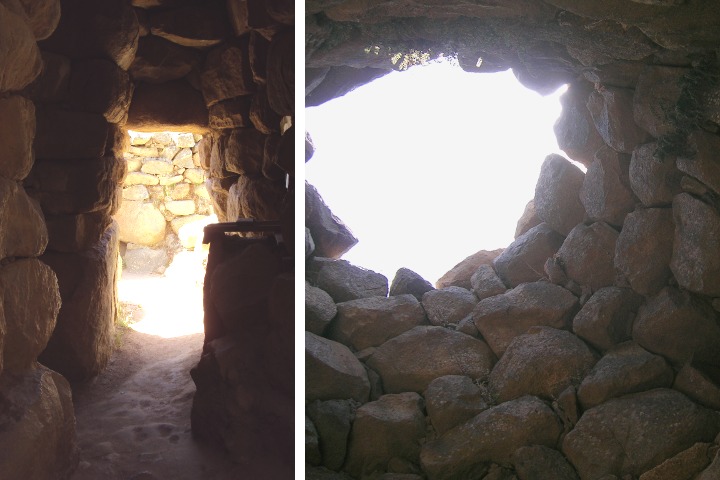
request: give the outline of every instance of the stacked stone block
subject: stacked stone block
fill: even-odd
[[[42,56],[37,42],[49,36],[56,27],[59,19],[59,2],[47,1],[38,6],[27,2],[3,1],[0,6],[0,148],[4,152],[0,168],[0,425],[0,471],[3,477],[32,479],[67,478],[78,463],[74,414],[69,383],[61,375],[38,363],[38,357],[45,348],[55,328],[61,304],[61,295],[56,274],[42,259],[48,245],[49,226],[46,222],[40,205],[26,187],[28,176],[37,163],[33,151],[39,107],[26,89],[40,74],[43,64]],[[34,449],[44,452],[38,456]]]

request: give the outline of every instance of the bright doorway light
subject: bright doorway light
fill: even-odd
[[[566,88],[544,97],[523,87],[510,71],[493,74],[467,73],[451,62],[439,62],[411,68],[404,72],[394,72],[348,94],[319,106],[306,109],[306,125],[316,147],[315,155],[306,166],[306,177],[318,190],[333,212],[347,224],[360,242],[343,257],[354,264],[385,274],[391,281],[399,267],[408,267],[433,283],[458,262],[477,251],[506,247],[513,239],[516,225],[528,201],[532,199],[541,164],[547,154],[561,153],[552,128],[561,111],[559,97]]]

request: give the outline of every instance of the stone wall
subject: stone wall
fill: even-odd
[[[351,245],[339,224],[306,217],[306,478],[503,479],[708,479],[720,476],[720,297],[717,252],[720,247],[720,183],[717,176],[720,123],[716,99],[720,91],[717,43],[720,19],[708,2],[506,2],[496,10],[452,1],[441,9],[400,7],[396,2],[375,2],[366,10],[349,1],[328,6],[309,1],[306,33],[311,101],[333,98],[391,68],[382,49],[408,52],[408,45],[436,52],[451,45],[465,70],[489,71],[512,67],[521,82],[541,92],[569,82],[555,133],[567,157],[553,154],[544,159],[533,201],[519,223],[516,240],[501,252],[482,252],[466,261],[434,288],[412,271],[401,269],[390,284],[387,278],[322,252],[343,252]],[[315,237],[331,242],[314,255]],[[377,45],[380,53],[369,55],[362,45]],[[587,165],[585,174],[567,159]]]
[[[118,222],[123,267],[131,271],[149,273],[163,273],[175,254],[183,249],[193,250],[202,239],[202,228],[209,223],[217,221],[213,215],[211,201],[205,182],[205,172],[201,167],[197,144],[203,136],[198,134],[161,132],[151,133],[130,132],[130,148],[124,155],[128,172],[123,182],[121,206],[113,218]]]

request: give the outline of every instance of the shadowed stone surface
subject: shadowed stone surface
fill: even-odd
[[[586,286],[592,291],[614,284],[616,274],[614,266],[614,259],[618,232],[604,222],[597,222],[589,226],[581,224],[577,226],[571,231],[558,251],[557,256],[564,268],[567,277],[582,286]]]
[[[434,288],[430,283],[415,272],[406,268],[399,268],[390,286],[389,295],[392,296],[407,294],[411,294],[420,301],[425,293],[434,289]]]
[[[491,251],[483,250],[479,251],[474,254],[467,257],[442,276],[436,283],[436,288],[444,288],[450,286],[457,286],[470,290],[472,287],[470,281],[472,274],[482,265],[491,265],[493,261],[502,251],[501,249]]]
[[[673,388],[683,393],[700,404],[715,410],[720,410],[720,386],[713,382],[704,374],[690,363],[686,363],[677,373],[673,384]]]
[[[512,242],[493,262],[493,267],[504,284],[511,288],[515,287],[522,283],[533,282],[544,277],[543,267],[547,259],[553,256],[561,246],[564,240],[564,236],[554,231],[547,223],[543,223],[532,228]]]
[[[320,440],[320,452],[322,456],[322,464],[331,470],[339,470],[345,461],[348,440],[358,404],[351,400],[330,400],[328,401],[314,401],[307,406],[307,413],[313,422]]]
[[[520,480],[578,480],[579,478],[573,467],[569,463],[560,452],[546,446],[537,445],[521,447],[514,452],[512,459],[515,470],[517,475]]]
[[[631,338],[633,321],[644,299],[628,288],[606,287],[600,289],[594,293],[575,316],[572,322],[572,329],[574,333],[600,351],[609,350],[615,345]]]
[[[337,313],[337,307],[331,296],[323,290],[313,286],[306,282],[305,287],[305,330],[321,336],[325,330]]]
[[[437,378],[431,382],[423,393],[426,403],[427,413],[436,432],[441,435],[452,428],[472,418],[490,407],[488,403],[489,397],[486,390],[480,387],[469,377],[462,375],[448,375]]]
[[[643,142],[648,135],[634,122],[632,107],[633,90],[605,87],[600,90],[596,90],[590,94],[587,105],[597,130],[607,145],[621,153],[631,153],[637,145]]]
[[[602,221],[617,227],[622,226],[626,215],[634,209],[636,201],[629,182],[629,162],[630,158],[626,155],[620,154],[606,146],[596,152],[593,163],[588,167],[580,194],[581,200],[590,219],[596,221]]]
[[[535,189],[535,208],[538,216],[554,230],[564,236],[568,235],[575,226],[584,220],[585,212],[579,196],[584,178],[584,173],[562,156],[555,154],[547,156],[541,167],[540,174]]]
[[[669,205],[673,200],[673,196],[680,193],[680,181],[681,173],[676,169],[674,157],[662,158],[656,158],[657,143],[648,143],[639,146],[633,151],[629,170],[631,187],[634,193],[644,206],[648,207]]]
[[[339,258],[357,243],[357,240],[347,226],[331,212],[315,188],[306,182],[305,187],[305,223],[310,232],[315,243],[315,256],[331,258]]]
[[[362,402],[367,402],[370,391],[370,386],[366,372],[362,365],[347,347],[341,344],[318,336],[306,331],[305,336],[305,401],[341,399],[352,399]]]
[[[508,290],[505,285],[500,279],[491,265],[481,265],[471,277],[471,283],[472,291],[479,300],[483,300],[483,299],[504,293]]]
[[[640,72],[633,99],[633,114],[636,124],[656,138],[673,133],[676,129],[671,120],[670,115],[681,94],[681,77],[687,73],[689,69],[665,66],[652,66],[648,65]]]
[[[13,96],[5,99],[0,99],[0,124],[4,125],[0,133],[0,145],[4,145],[3,160],[0,164],[0,175],[13,180],[22,180],[29,174],[34,159],[32,147],[35,134],[35,109],[32,102],[21,96]]]
[[[0,225],[12,225],[13,229],[5,228],[0,229],[0,260],[10,257],[31,257],[40,255],[44,250],[48,242],[48,234],[41,210],[36,201],[32,200],[16,182],[0,177]]]
[[[338,260],[325,263],[317,275],[317,286],[327,292],[333,299],[337,303],[358,299],[378,296],[383,297],[387,296],[388,290],[388,283],[386,278],[381,274],[355,266],[344,260]]]
[[[433,290],[426,292],[422,298],[422,306],[426,313],[429,321],[432,325],[443,326],[450,324],[457,324],[466,317],[471,314],[474,308],[477,303],[477,299],[473,293],[461,287],[454,286],[450,286],[441,289]]]
[[[40,73],[42,69],[42,60],[31,26],[23,20],[23,16],[3,3],[0,7],[0,51],[0,64],[7,67],[0,72],[0,91],[10,91],[19,90],[31,83]]]

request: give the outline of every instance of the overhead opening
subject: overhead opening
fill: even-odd
[[[317,190],[334,213],[345,222],[359,241],[343,258],[357,265],[377,271],[392,280],[399,267],[409,268],[433,283],[462,259],[478,251],[504,248],[514,240],[517,223],[533,194],[542,161],[549,153],[561,153],[552,128],[561,111],[559,99],[565,86],[544,97],[522,86],[511,71],[481,74],[464,72],[451,59],[412,67],[403,72],[394,72],[319,106],[306,109],[307,128],[317,149],[306,167],[306,178]]]

